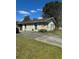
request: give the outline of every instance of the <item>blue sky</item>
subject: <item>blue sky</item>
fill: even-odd
[[[29,15],[31,19],[36,18],[41,18],[42,14],[42,9],[46,3],[53,1],[57,1],[55,0],[16,0],[16,20],[22,21],[24,17],[24,16],[28,16]],[[60,1],[62,0],[58,0]]]

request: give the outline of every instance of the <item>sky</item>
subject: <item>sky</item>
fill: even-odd
[[[42,17],[42,9],[46,3],[53,1],[57,1],[55,0],[16,0],[16,20],[21,21],[23,20],[24,16],[30,16],[31,19],[36,18],[41,19]],[[58,0],[60,1],[62,0]]]

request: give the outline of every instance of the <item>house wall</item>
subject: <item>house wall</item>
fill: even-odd
[[[33,25],[27,25],[26,27],[26,31],[31,31],[35,30],[35,26]]]
[[[47,26],[47,30],[49,31],[53,31],[55,28],[55,26],[53,22],[50,22]]]
[[[25,25],[22,25],[22,31],[25,31]]]
[[[37,25],[37,29],[35,29],[35,25],[25,25],[27,26],[23,25],[22,28],[22,30],[25,31],[37,31],[41,29],[46,29],[48,31],[53,31],[55,28],[55,26],[53,22],[49,22],[48,25]]]
[[[43,29],[47,29],[47,25],[39,25],[37,26],[38,30]]]
[[[22,27],[23,31],[31,31],[35,30],[35,26],[33,25],[28,25],[24,26],[24,24]]]

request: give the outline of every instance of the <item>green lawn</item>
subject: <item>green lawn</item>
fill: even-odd
[[[61,55],[62,57],[62,50],[61,52],[62,49],[58,47],[46,44],[47,43],[42,43],[35,40],[30,39],[28,38],[26,39],[20,36],[16,36],[16,59],[62,59]]]
[[[49,35],[49,36],[52,35],[57,37],[62,38],[62,31],[60,30],[53,30],[55,31],[51,31],[42,33],[42,34]]]
[[[51,32],[50,31],[50,35],[52,32],[52,34],[57,36],[61,38],[62,38],[62,31],[60,30],[55,30]]]

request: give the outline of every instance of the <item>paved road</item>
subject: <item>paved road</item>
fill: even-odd
[[[41,33],[35,32],[22,32],[16,35],[19,35],[25,38],[29,37],[34,39],[38,41],[44,42],[49,44],[59,46],[57,47],[62,47],[62,39],[56,37],[52,35],[52,36],[45,35]]]

